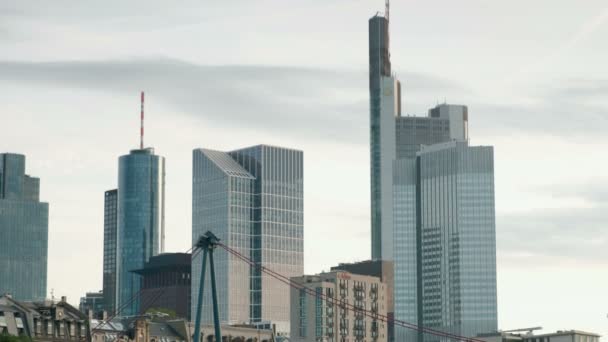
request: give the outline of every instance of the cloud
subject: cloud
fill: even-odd
[[[367,144],[369,108],[367,86],[367,72],[357,71],[268,66],[209,66],[193,64],[171,59],[148,59],[147,60],[27,63],[6,61],[0,63],[0,80],[30,84],[83,88],[105,92],[120,96],[131,95],[143,88],[151,96],[185,113],[219,126],[228,128],[237,125],[280,134],[298,135],[309,139],[332,140],[350,143]],[[420,89],[449,89],[456,86],[436,78],[419,74],[406,75],[409,83],[420,85]]]
[[[593,183],[571,184],[562,184],[556,185],[539,187],[534,191],[547,194],[554,198],[573,199],[580,199],[592,206],[597,207],[608,206],[608,182],[598,176]]]
[[[519,102],[513,100],[508,103],[491,103],[475,100],[470,103],[469,109],[472,135],[481,133],[487,136],[498,135],[514,136],[519,134],[530,135],[548,135],[564,139],[590,142],[593,139],[603,139],[608,128],[608,103],[602,93],[603,89],[606,85],[606,81],[599,80],[573,84],[566,87],[546,87],[540,95],[531,93]]]
[[[598,180],[597,184],[584,184],[554,185],[550,187],[535,188],[535,192],[547,194],[554,198],[571,199],[584,199],[588,207],[549,209],[538,208],[527,212],[502,215],[497,216],[497,232],[498,250],[507,260],[526,263],[532,260],[544,260],[554,264],[562,262],[591,264],[606,263],[608,259],[608,187]]]
[[[158,59],[46,62],[0,62],[0,80],[33,84],[82,88],[109,93],[115,96],[130,96],[143,88],[152,97],[175,108],[180,112],[221,128],[229,128],[237,125],[263,131],[309,139],[355,144],[367,144],[369,112],[367,71],[361,70],[342,70],[281,66],[239,65],[200,65],[173,59]],[[608,103],[601,102],[608,84],[606,80],[592,80],[569,82],[567,86],[547,86],[529,94],[525,100],[502,104],[492,103],[459,84],[430,75],[418,73],[402,73],[400,77],[404,84],[404,113],[424,115],[425,109],[431,107],[438,94],[448,94],[453,101],[470,105],[471,136],[488,135],[522,135],[545,134],[571,139],[603,138],[608,128]]]

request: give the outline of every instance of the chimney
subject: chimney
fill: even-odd
[[[61,302],[63,303],[67,303],[67,297],[66,296],[62,296],[61,298]]]
[[[105,310],[103,310],[102,313],[102,320],[105,321],[108,319],[108,312]]]

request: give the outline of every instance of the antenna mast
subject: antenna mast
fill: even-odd
[[[143,149],[144,147],[144,93],[145,92],[141,91],[141,107],[140,126],[140,149]]]

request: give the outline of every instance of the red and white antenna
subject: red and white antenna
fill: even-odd
[[[144,147],[144,93],[142,90],[141,95],[141,108],[140,127],[140,149],[143,149]]]

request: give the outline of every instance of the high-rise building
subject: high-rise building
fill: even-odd
[[[298,276],[303,274],[303,155],[301,151],[264,145],[227,152],[199,149],[193,150],[193,199],[192,238],[194,243],[207,231],[213,232],[228,246],[249,257],[262,265],[287,276]],[[279,332],[289,332],[289,290],[285,286],[223,251],[218,249],[215,258],[219,302],[220,320],[224,323],[249,323],[272,322]],[[192,318],[195,314],[202,260],[200,254],[192,262]],[[211,323],[211,296],[208,290],[203,297],[203,319]]]
[[[104,296],[102,291],[97,292],[87,292],[84,297],[80,298],[79,310],[83,313],[87,314],[90,310],[94,317],[103,317],[104,305]]]
[[[393,161],[402,158],[415,158],[416,153],[423,146],[455,140],[468,140],[468,114],[465,106],[443,104],[429,110],[428,117],[402,116],[401,93],[401,84],[391,72],[389,21],[389,5],[387,0],[387,7],[384,15],[377,14],[369,20],[369,80],[370,102],[370,157],[371,193],[371,229],[372,259],[393,260],[394,249],[392,240],[394,235],[392,186],[393,174]]]
[[[35,301],[44,300],[46,296],[47,282],[48,231],[48,203],[39,202],[40,179],[25,175],[25,155],[6,153],[0,155],[0,293],[10,293],[16,300]]]
[[[388,324],[379,318],[387,316],[387,291],[386,284],[378,277],[351,273],[346,271],[336,270],[331,272],[291,278],[291,281],[305,287],[301,289],[295,288],[290,289],[291,307],[291,329],[290,340],[299,342],[312,341],[350,341],[371,342],[388,341]],[[366,314],[358,309],[371,311],[373,314]],[[348,303],[355,308],[344,306],[340,303]],[[314,292],[316,296],[309,293]]]
[[[104,197],[104,244],[103,267],[103,292],[104,310],[111,314],[115,311],[116,305],[116,282],[117,278],[116,274],[117,266],[117,243],[118,213],[118,190],[114,189],[105,192]]]
[[[396,161],[394,166],[395,240],[395,291],[396,319],[463,336],[475,336],[481,333],[497,331],[496,256],[493,149],[487,146],[469,146],[468,141],[453,141],[421,148],[415,159],[409,158]],[[436,336],[418,334],[418,341],[438,341]],[[401,331],[397,333],[397,339],[413,339],[412,333]]]
[[[118,189],[117,188],[118,204],[117,251],[116,273],[117,277],[116,294],[117,298],[116,307],[123,307],[120,315],[133,315],[139,313],[139,292],[141,288],[141,281],[140,276],[130,271],[142,269],[149,258],[163,252],[164,248],[165,171],[165,157],[155,155],[153,148],[143,148],[130,151],[129,155],[124,155],[119,158]]]
[[[377,15],[369,20],[369,80],[370,102],[370,148],[371,196],[371,229],[372,259],[392,260],[392,247],[390,247],[392,239],[392,162],[396,158],[395,137],[395,117],[401,114],[401,89],[399,81],[391,75],[391,69],[389,45],[389,22],[388,13],[383,16]]]

